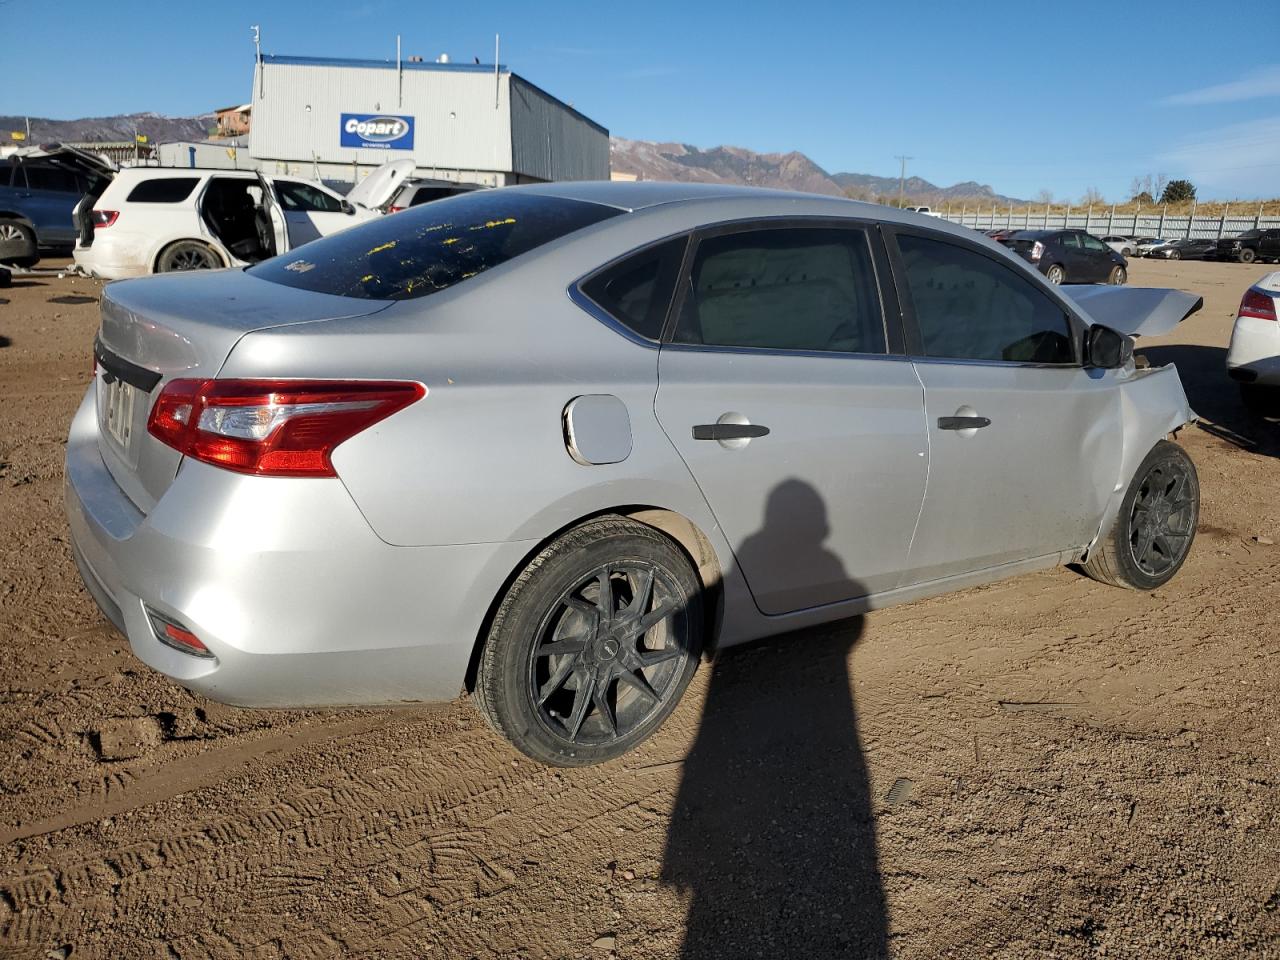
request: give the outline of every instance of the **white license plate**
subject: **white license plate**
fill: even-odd
[[[135,399],[138,391],[129,384],[117,379],[107,385],[106,408],[106,427],[109,434],[122,449],[128,453],[132,431]]]

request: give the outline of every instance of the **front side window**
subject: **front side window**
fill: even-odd
[[[283,208],[287,211],[341,213],[342,209],[341,201],[309,184],[285,180],[274,180],[275,191]]]
[[[1030,281],[986,255],[944,241],[902,234],[897,238],[925,357],[1074,365],[1076,359],[1070,325],[1064,310]]]
[[[866,233],[859,229],[813,228],[776,228],[715,236],[699,242],[674,340],[681,343],[791,350],[881,354],[886,352],[883,313]]]
[[[247,272],[259,278],[295,288],[362,299],[404,300],[423,297],[446,289],[573,232],[623,213],[619,209],[589,202],[503,189],[475,192],[443,199],[369,222],[311,242],[297,250],[253,266]]]
[[[142,203],[175,203],[184,201],[189,197],[198,182],[198,178],[177,177],[173,178],[155,178],[141,181],[130,191],[125,202]]]
[[[584,282],[581,289],[595,303],[629,329],[648,340],[659,340],[687,239],[679,237],[657,245],[627,258]]]

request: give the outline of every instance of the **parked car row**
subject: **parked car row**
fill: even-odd
[[[104,157],[59,144],[19,148],[0,160],[0,261],[18,266],[30,266],[37,262],[42,252],[70,252],[77,239],[72,212],[83,196],[100,194],[116,171],[115,164]]]
[[[82,270],[108,280],[148,274],[251,264],[378,216],[478,188],[474,185],[409,177],[416,164],[404,159],[380,166],[344,196],[323,183],[296,176],[221,169],[130,167],[119,169],[107,159],[61,144],[18,149],[0,161],[0,261],[24,267],[34,265],[43,253],[72,253]]]

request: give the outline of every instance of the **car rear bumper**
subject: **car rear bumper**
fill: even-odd
[[[106,280],[124,279],[148,275],[150,271],[148,262],[140,255],[131,257],[128,249],[120,249],[121,245],[110,242],[107,238],[97,237],[92,246],[86,247],[77,245],[72,254],[77,266],[90,275]]]
[[[1249,317],[1237,318],[1234,325],[1226,362],[1229,375],[1234,379],[1261,384],[1280,385],[1280,322]]]
[[[137,658],[192,690],[224,702],[245,706],[293,706],[396,703],[450,699],[461,690],[467,665],[490,605],[533,544],[524,542],[393,548],[375,535],[339,480],[286,480],[243,476],[188,460],[150,515],[141,514],[107,472],[98,450],[98,427],[91,391],[73,421],[66,458],[65,503],[74,555],[88,590],[108,618],[126,635]],[[159,642],[152,628],[146,607],[191,629],[215,656],[198,658]]]

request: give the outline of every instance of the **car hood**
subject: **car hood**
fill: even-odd
[[[1078,305],[1090,321],[1098,323],[1130,336],[1156,336],[1170,332],[1180,323],[1203,306],[1203,298],[1174,289],[1100,285],[1077,285],[1057,288]]]

